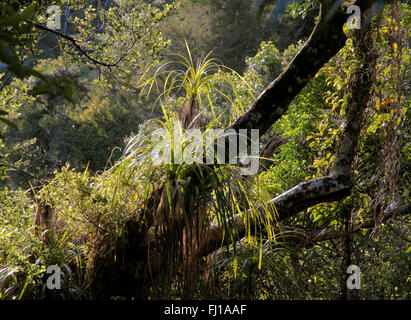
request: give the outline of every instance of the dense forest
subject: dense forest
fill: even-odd
[[[12,0],[0,2],[0,300],[22,300],[241,299],[247,300],[324,299],[411,299],[410,179],[411,168],[410,51],[411,10],[408,1],[254,0]]]

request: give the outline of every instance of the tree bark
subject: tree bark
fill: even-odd
[[[370,97],[372,82],[372,75],[376,57],[372,48],[372,41],[370,25],[368,22],[363,28],[354,32],[354,45],[358,58],[361,62],[349,81],[351,96],[348,100],[344,126],[336,152],[331,172],[329,176],[303,182],[278,196],[258,208],[261,214],[271,214],[273,219],[278,222],[292,217],[302,211],[320,203],[338,201],[350,195],[353,186],[351,174],[351,169],[363,123],[364,113]],[[286,71],[277,78],[262,94],[248,111],[233,124],[232,128],[260,128],[265,132],[284,112],[294,96],[301,90],[300,85],[306,85],[315,74],[341,47],[340,41],[346,40],[342,30],[341,13],[332,14],[326,10],[333,7],[326,1],[322,1],[327,3],[321,7],[320,20],[309,40],[290,64]],[[220,225],[214,224],[209,227],[207,242],[202,251],[206,252],[224,242],[224,233]],[[249,213],[245,213],[234,216],[230,221],[235,227],[239,235],[246,233],[243,216]],[[369,16],[376,13],[371,1],[356,1],[363,8],[362,20],[366,21]],[[305,58],[310,59],[312,51],[322,49],[318,59],[310,60],[310,66],[302,67]],[[297,84],[296,90],[285,90],[287,85],[292,85]],[[330,30],[326,31],[327,20],[331,25]],[[321,41],[329,41],[326,49],[327,42],[322,45]],[[280,93],[283,98],[276,98]]]

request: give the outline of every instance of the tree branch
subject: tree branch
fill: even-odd
[[[336,11],[330,14],[330,18],[326,21],[325,17],[327,13],[322,4],[320,11],[319,20],[308,40],[288,66],[285,71],[278,76],[263,92],[255,101],[249,110],[245,113],[232,124],[231,129],[259,129],[262,136],[286,111],[290,103],[315,75],[321,68],[326,63],[345,45],[346,37],[343,31],[343,26],[348,17],[341,11]]]
[[[347,22],[348,14],[338,9],[342,1],[338,1],[322,0],[320,9],[319,20],[306,43],[290,63],[284,72],[279,75],[261,94],[255,101],[248,111],[246,112],[232,124],[231,129],[259,129],[261,136],[287,111],[289,105],[293,100],[324,65],[336,54],[344,47],[347,38],[343,30],[343,25]],[[368,21],[377,12],[369,8],[375,8],[378,3],[378,10],[382,9],[384,1],[357,0],[354,4],[359,6],[363,15],[363,20]]]

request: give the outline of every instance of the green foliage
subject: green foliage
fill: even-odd
[[[164,53],[170,42],[163,40],[162,35],[158,27],[159,23],[173,12],[174,8],[173,4],[166,4],[160,8],[153,7],[148,1],[137,0],[139,1],[122,1],[110,6],[107,10],[99,10],[93,5],[87,6],[85,10],[78,10],[82,7],[75,7],[70,19],[72,26],[75,40],[82,44],[82,48],[93,48],[92,52],[87,57],[64,41],[60,43],[72,56],[66,54],[66,58],[82,61],[91,68],[98,70],[108,77],[115,71],[117,83],[130,88],[130,82],[136,74],[155,64]]]
[[[9,3],[0,5],[0,72],[6,72],[20,79],[35,77],[38,81],[31,87],[30,94],[37,96],[46,94],[51,98],[64,98],[69,101],[73,101],[73,84],[70,78],[61,76],[49,76],[44,72],[40,72],[31,66],[23,66],[23,62],[28,59],[32,64],[42,52],[37,45],[40,31],[47,30],[52,36],[59,35],[58,47],[65,60],[74,63],[81,62],[103,74],[122,82],[122,86],[125,90],[137,72],[156,62],[170,43],[163,40],[161,33],[158,29],[158,24],[173,11],[173,6],[168,4],[161,9],[155,8],[143,1],[123,1],[118,5],[112,6],[106,10],[98,10],[91,4],[84,11],[80,8],[90,1],[71,1],[71,5],[74,18],[70,17],[70,21],[73,25],[72,35],[63,34],[58,31],[48,29],[41,24],[46,21],[45,12],[47,7],[52,4],[62,6],[66,1],[50,1],[35,2],[28,6],[22,1],[14,0]],[[13,126],[16,126],[3,116],[9,113],[3,109],[0,113],[0,122]],[[2,89],[9,79],[2,77]],[[104,82],[105,76],[98,79]],[[117,69],[114,75],[112,68]]]
[[[408,203],[409,177],[407,173],[409,154],[409,128],[406,124],[409,114],[409,96],[401,89],[404,82],[398,76],[400,71],[406,73],[409,56],[405,46],[395,42],[393,33],[406,25],[394,27],[390,9],[385,10],[386,23],[381,27],[376,50],[379,56],[375,77],[374,98],[369,106],[367,119],[362,135],[354,173],[356,186],[347,201],[352,209],[353,225],[364,222],[365,217],[374,212],[376,204],[389,204],[395,199],[389,190],[396,190],[398,196]],[[342,127],[342,119],[350,93],[347,89],[349,76],[355,71],[355,65],[361,61],[355,61],[351,40],[316,76],[292,103],[286,115],[272,127],[274,131],[290,139],[274,156],[272,167],[260,175],[259,183],[274,196],[305,180],[329,174],[337,141]],[[409,263],[406,242],[398,238],[399,224],[404,235],[409,233],[409,223],[407,219],[402,222],[391,222],[378,227],[386,230],[371,240],[369,232],[355,234],[353,242],[355,264],[361,266],[363,277],[369,281],[356,298],[401,299],[407,296],[409,291],[409,276],[406,270]],[[343,275],[346,267],[340,257],[345,254],[337,246],[338,240],[325,243],[297,253],[298,265],[292,263],[294,271],[303,270],[298,277],[292,274],[285,277],[290,281],[297,280],[300,290],[305,298],[340,298]],[[258,92],[281,71],[288,59],[281,59],[281,54],[274,45],[263,43],[257,55],[247,61],[249,67],[243,78]],[[316,205],[294,219],[293,224],[343,231],[344,220],[339,203]],[[244,297],[241,288],[247,288],[247,281],[233,286],[230,273],[222,273],[219,278],[227,287],[219,283],[219,288],[225,288],[223,295]],[[399,145],[389,153],[385,151],[393,136],[393,131]],[[257,272],[245,278],[251,281],[262,273]],[[301,298],[294,291],[288,298]],[[263,292],[253,287],[252,294]],[[375,258],[384,252],[385,259]],[[397,259],[386,258],[393,253]],[[294,54],[299,48],[289,48]],[[388,271],[391,265],[397,272]],[[375,183],[379,179],[383,179],[381,184]],[[383,283],[390,284],[384,288]],[[240,255],[239,260],[246,258]],[[276,298],[283,297],[272,294]]]
[[[273,5],[268,5],[259,15],[258,10],[259,1],[239,0],[224,1],[214,0],[199,1],[191,0],[183,0],[176,14],[165,21],[162,25],[162,29],[166,37],[171,40],[174,51],[181,52],[185,51],[184,39],[188,40],[194,56],[199,56],[203,53],[213,51],[214,55],[228,67],[240,73],[246,68],[246,57],[255,55],[262,41],[273,41],[277,47],[283,50],[300,39],[308,37],[314,25],[310,14],[304,21],[301,16],[294,20],[289,15],[282,12],[273,16]]]
[[[109,240],[114,242],[124,233],[124,222],[132,216],[137,216],[138,210],[142,203],[141,187],[128,181],[119,182],[109,175],[105,175],[98,177],[91,177],[87,171],[80,173],[67,167],[55,173],[55,178],[37,194],[37,201],[49,205],[55,216],[53,226],[46,230],[33,226],[33,209],[40,205],[31,201],[22,191],[14,192],[4,189],[0,194],[1,217],[0,241],[1,245],[0,258],[0,265],[6,266],[1,268],[0,289],[1,298],[13,299],[26,297],[37,298],[69,299],[90,298],[88,289],[91,279],[89,272],[93,265],[93,258],[96,254],[96,250],[101,250],[100,237],[104,236],[106,246],[110,246]],[[58,291],[57,296],[49,296],[45,287],[45,269],[51,265],[58,265],[63,273],[62,286],[64,290]]]
[[[158,97],[155,102],[160,102],[161,107],[172,110],[174,103],[182,100],[186,101],[195,100],[199,103],[200,113],[206,118],[206,122],[212,122],[217,125],[223,123],[228,119],[233,120],[232,114],[238,115],[243,113],[251,102],[250,98],[254,98],[252,90],[246,80],[235,71],[223,65],[215,58],[210,58],[211,52],[207,55],[195,61],[186,41],[186,56],[181,54],[174,54],[176,61],[170,61],[158,68],[151,78],[142,77],[142,90],[150,93],[153,87],[157,88]],[[171,107],[161,104],[163,100],[171,104]],[[159,94],[159,88],[162,86],[163,93]],[[170,64],[173,69],[169,70],[167,68]],[[222,105],[227,109],[222,111]]]
[[[21,170],[27,171],[38,178],[36,184],[40,180],[52,176],[54,170],[59,168],[67,162],[80,169],[88,168],[94,172],[98,170],[103,170],[109,161],[114,161],[120,157],[121,153],[117,147],[122,145],[125,137],[136,131],[140,122],[144,116],[141,109],[146,105],[146,115],[150,114],[150,103],[144,101],[135,94],[118,93],[112,90],[108,91],[98,87],[93,89],[83,97],[77,95],[77,104],[69,104],[61,100],[31,99],[26,95],[27,84],[20,82],[14,82],[7,91],[2,91],[2,95],[12,100],[14,105],[13,120],[20,127],[19,131],[6,130],[6,140],[8,148],[4,147],[3,159],[8,161]],[[11,180],[24,187],[28,187],[28,181],[33,178],[20,171],[15,171],[11,173]],[[13,106],[6,100],[8,107]],[[9,91],[13,89],[13,97]]]
[[[302,246],[277,242],[282,234],[274,234],[278,223],[262,204],[303,181],[329,175],[351,92],[349,80],[362,62],[350,38],[353,31],[345,30],[349,38],[345,47],[319,71],[315,77],[291,103],[287,112],[262,139],[263,144],[273,132],[289,140],[272,155],[272,165],[251,179],[244,179],[235,166],[158,162],[158,156],[170,150],[171,158],[192,148],[193,142],[178,121],[180,108],[190,99],[197,99],[201,108],[203,137],[212,128],[226,128],[251,105],[256,96],[284,70],[303,44],[280,34],[285,30],[297,35],[290,19],[282,16],[273,24],[267,23],[280,7],[267,6],[258,20],[255,1],[182,1],[178,15],[174,15],[175,5],[150,5],[149,1],[120,1],[106,10],[100,10],[90,1],[73,1],[68,33],[81,46],[76,48],[69,39],[48,34],[42,44],[49,50],[53,42],[59,49],[43,52],[36,46],[39,33],[28,20],[44,24],[47,0],[26,6],[24,1],[14,0],[0,4],[0,65],[1,71],[0,130],[4,137],[0,144],[0,299],[93,299],[91,286],[100,262],[125,267],[118,258],[127,247],[128,223],[132,222],[149,229],[145,235],[161,258],[160,275],[173,278],[153,283],[147,291],[150,298],[157,297],[156,287],[164,286],[172,298],[182,298],[189,291],[196,298],[285,299],[339,299],[345,289],[347,247],[351,250],[351,263],[359,265],[362,273],[362,289],[349,297],[363,299],[409,299],[410,285],[409,216],[386,219],[380,214],[392,203],[409,204],[410,168],[410,98],[406,88],[409,77],[409,6],[399,3],[388,6],[378,18],[379,27],[372,30],[377,63],[372,75],[373,87],[353,167],[354,187],[350,196],[342,201],[316,205],[283,223],[320,232],[340,234],[333,239]],[[225,246],[199,265],[198,249],[208,227],[213,222],[224,228]],[[56,294],[45,289],[46,267],[58,264],[63,274],[63,289]],[[317,7],[313,1],[298,1],[287,9],[300,27],[303,15],[311,23],[310,17]],[[46,205],[52,214],[52,225],[35,226],[35,217]],[[237,239],[235,224],[237,217],[246,223],[245,238]],[[158,95],[143,100],[140,89],[156,87]],[[165,57],[170,41],[162,38],[170,39],[181,54]],[[159,118],[150,121],[153,102],[162,109]],[[133,265],[132,277],[140,276],[140,266]],[[345,240],[347,223],[351,229],[349,244]],[[231,67],[226,67],[211,55],[221,58]],[[159,140],[154,137],[160,131],[165,135]],[[169,150],[160,148],[171,141]],[[198,53],[214,50],[204,57]]]
[[[56,172],[55,178],[39,192],[39,198],[52,206],[52,207],[59,215],[59,219],[64,225],[66,230],[68,229],[71,236],[78,239],[82,238],[86,239],[92,237],[98,232],[102,232],[113,238],[118,237],[124,229],[122,224],[131,216],[137,214],[136,209],[142,201],[136,184],[124,181],[119,182],[107,175],[92,177],[88,171],[77,172],[67,166],[62,168],[61,172]],[[127,199],[126,203],[123,199]]]
[[[227,252],[221,252],[222,257],[209,267],[209,276],[203,284],[203,294],[205,298],[210,299],[218,298],[222,296],[233,299],[244,299],[248,300],[257,299],[267,299],[265,300],[278,299],[282,300],[291,299],[298,299],[302,297],[302,292],[301,288],[296,280],[295,274],[290,264],[290,257],[294,251],[279,245],[273,247],[267,242],[261,246],[259,243],[244,243],[237,250],[235,254],[232,249]],[[258,259],[261,255],[262,260]]]
[[[31,210],[33,205],[25,192],[19,191],[12,191],[8,189],[2,189],[0,193],[0,263],[0,299],[15,297],[13,298],[21,298],[24,293],[28,285],[33,285],[45,270],[37,263],[33,263],[31,258],[33,254],[40,253],[40,241],[34,234],[32,224]]]
[[[38,18],[36,12],[41,6],[36,2],[27,7],[22,1],[14,0],[6,4],[4,2],[0,7],[0,40],[0,63],[2,63],[2,72],[7,71],[11,73],[19,79],[23,79],[29,76],[34,76],[40,79],[41,83],[33,87],[32,94],[36,95],[48,93],[53,97],[62,96],[70,100],[73,93],[71,83],[68,79],[62,78],[53,79],[45,76],[32,68],[23,66],[19,55],[26,50],[32,48],[36,37],[32,23],[37,21]],[[43,5],[47,5],[45,2]]]

